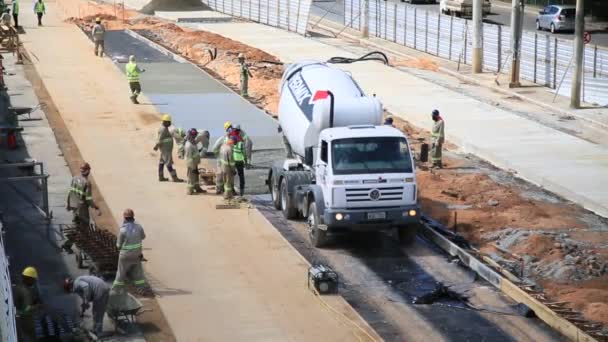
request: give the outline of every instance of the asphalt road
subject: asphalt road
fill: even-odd
[[[343,0],[337,0],[335,1],[314,1],[313,6],[311,11],[314,15],[321,16],[325,15],[325,19],[336,22],[343,23]],[[511,14],[511,10],[509,6],[502,3],[492,2],[492,13],[486,17],[484,21],[488,23],[510,26]],[[590,44],[595,44],[599,46],[608,47],[608,27],[602,32],[595,32],[591,29],[589,29],[592,33],[592,40]],[[536,15],[527,11],[524,16],[524,30],[535,31],[536,29],[535,23]],[[434,11],[439,11],[439,4],[417,4],[410,6],[415,6],[419,8]],[[563,33],[555,34],[555,36],[565,39],[573,39],[574,36],[572,32],[565,32]],[[542,32],[545,34],[551,34],[548,32]],[[394,0],[388,0],[392,2],[397,2]]]

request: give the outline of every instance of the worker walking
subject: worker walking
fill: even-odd
[[[174,137],[169,128],[171,125],[171,115],[165,114],[161,117],[162,124],[157,133],[157,141],[154,147],[154,151],[160,150],[160,157],[158,167],[158,178],[160,182],[168,181],[168,179],[164,177],[164,167],[166,166],[169,172],[173,182],[182,182],[182,180],[178,178],[176,171],[173,167],[172,152],[173,154]]]
[[[125,68],[127,79],[129,83],[131,93],[130,100],[135,104],[139,104],[137,98],[141,92],[140,75],[141,73],[145,72],[145,69],[140,69],[135,60],[135,56],[131,55],[129,58],[129,62],[126,64]]]
[[[434,122],[431,134],[432,140],[432,150],[431,155],[432,163],[432,167],[437,168],[443,168],[442,159],[442,146],[444,142],[445,138],[444,129],[444,122],[438,110],[434,109],[432,113],[432,119]]]
[[[103,54],[105,50],[104,46],[105,34],[106,31],[104,27],[101,22],[101,18],[97,17],[94,26],[92,30],[92,35],[94,43],[94,50],[95,56],[103,57]]]
[[[103,321],[108,303],[110,291],[111,288],[104,280],[94,276],[80,276],[73,280],[70,276],[64,280],[64,290],[68,293],[76,293],[82,300],[81,308],[83,313],[93,304],[92,312],[93,311],[94,328],[93,332],[99,337],[103,334]]]
[[[45,3],[42,1],[44,0],[39,0],[35,3],[34,8],[34,12],[36,13],[38,21],[38,26],[42,26],[42,18],[45,13]]]
[[[18,21],[19,15],[19,1],[17,0],[13,0],[12,5],[12,13],[14,24],[14,28],[17,30],[19,26],[19,19]]]
[[[224,189],[224,199],[228,200],[232,198],[234,193],[234,180],[235,166],[233,152],[233,147],[238,139],[232,137],[225,140],[220,149],[219,155],[219,159],[222,166],[222,170]]]
[[[185,156],[187,168],[187,194],[192,195],[197,192],[200,193],[205,193],[206,191],[201,188],[200,185],[199,171],[198,168],[200,161],[201,157],[197,146],[196,139],[198,135],[198,131],[193,128],[188,132],[187,139],[185,145]]]
[[[248,79],[253,76],[249,70],[249,66],[247,65],[245,60],[245,56],[243,53],[239,53],[238,57],[238,61],[240,66],[240,84],[241,96],[243,96],[247,97],[248,95]]]
[[[135,222],[133,209],[126,209],[123,214],[124,221],[120,229],[116,245],[119,251],[119,255],[117,271],[115,280],[113,284],[112,289],[119,293],[124,293],[124,288],[129,282],[136,286],[143,291],[148,289],[142,265],[143,254],[142,253],[142,242],[146,237],[143,227],[139,224]]]
[[[17,311],[16,322],[17,328],[18,340],[27,342],[32,341],[36,341],[34,334],[35,329],[34,318],[34,314],[42,304],[41,298],[38,286],[38,273],[35,267],[28,266],[22,272],[22,276],[21,283],[16,286],[13,290],[13,296],[15,307]]]
[[[102,215],[98,206],[94,203],[92,195],[92,187],[88,179],[91,168],[88,163],[84,162],[80,168],[80,175],[74,176],[71,183],[67,198],[66,209],[73,212],[73,222],[78,230],[88,226],[90,222],[89,208],[93,208],[97,211],[98,215]],[[62,245],[62,249],[71,254],[73,242],[69,239]]]

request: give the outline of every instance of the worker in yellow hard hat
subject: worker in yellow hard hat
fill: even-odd
[[[174,137],[170,130],[172,123],[170,114],[163,114],[161,120],[162,124],[157,133],[157,142],[154,147],[154,151],[160,150],[160,156],[158,168],[158,178],[160,182],[168,181],[168,179],[164,177],[164,167],[166,166],[169,172],[173,182],[182,182],[182,180],[178,178],[176,171],[173,167],[172,152],[173,154]]]
[[[106,30],[101,22],[101,18],[97,17],[95,21],[95,24],[93,28],[91,33],[94,43],[94,51],[96,56],[103,57],[104,49],[105,34]]]
[[[21,283],[14,288],[13,291],[14,302],[17,312],[16,320],[17,324],[18,338],[19,341],[35,341],[34,330],[34,321],[33,317],[35,312],[42,304],[38,287],[38,273],[35,267],[29,266],[22,271]]]

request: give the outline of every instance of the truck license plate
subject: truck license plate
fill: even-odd
[[[384,212],[369,212],[371,213],[367,213],[367,216],[368,220],[381,220],[386,219],[386,213]]]

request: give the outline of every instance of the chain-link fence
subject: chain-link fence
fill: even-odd
[[[442,14],[399,3],[392,3],[381,0],[369,0],[369,11],[368,26],[370,35],[384,39],[440,57],[466,64],[471,64],[472,56],[472,21]],[[560,39],[544,33],[525,31],[522,38],[521,59],[521,78],[555,89],[560,95],[569,96],[573,69],[572,61],[573,51],[573,41]],[[608,51],[595,45],[585,46],[584,73],[582,92],[583,101],[608,106]],[[483,68],[488,71],[505,72],[510,69],[512,58],[510,32],[509,27],[483,23]],[[344,25],[359,30],[363,29],[363,0],[344,0]]]
[[[284,29],[302,34],[305,34],[311,5],[311,0],[203,0],[201,1],[214,10],[225,14]]]

